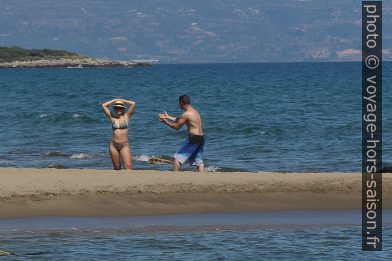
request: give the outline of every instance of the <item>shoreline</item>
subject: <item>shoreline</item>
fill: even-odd
[[[148,67],[152,66],[149,62],[126,61],[122,61],[102,59],[92,58],[85,57],[87,58],[76,58],[74,59],[70,58],[52,59],[46,60],[48,59],[35,60],[6,62],[0,63],[0,69],[3,68],[75,68],[75,69],[91,67],[96,67],[100,68],[105,67]]]
[[[345,210],[361,208],[361,173],[273,173],[269,172],[261,173],[240,172],[208,173],[159,171],[147,170],[119,171],[83,169],[42,169],[0,168],[0,218],[13,218],[47,216],[131,216],[200,213],[214,213],[260,211],[323,210]],[[383,178],[383,205],[385,209],[392,208],[392,174],[384,173]]]
[[[287,227],[301,227],[308,226],[312,227],[316,226],[320,227],[341,226],[361,226],[361,209],[357,210],[341,210],[313,211],[251,212],[204,213],[178,214],[161,215],[139,216],[99,217],[91,216],[76,217],[50,216],[4,219],[0,219],[0,232],[31,231],[38,232],[53,231],[57,231],[74,233],[75,231],[84,232],[94,230],[96,233],[98,228],[103,233],[112,231],[117,232],[126,231],[141,232],[198,231],[205,230],[209,231],[219,229],[239,230],[268,229]],[[392,225],[392,209],[384,210],[384,214],[383,224]]]

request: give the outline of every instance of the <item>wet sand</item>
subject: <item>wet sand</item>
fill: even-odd
[[[92,170],[68,169],[63,170],[55,169],[40,169],[0,168],[0,218],[28,217],[37,216],[120,216],[153,215],[188,213],[200,213],[254,211],[324,210],[336,210],[359,209],[361,205],[361,173],[257,173],[211,173],[152,171],[140,170],[132,171]],[[386,172],[383,176],[383,208],[392,208],[392,175]]]

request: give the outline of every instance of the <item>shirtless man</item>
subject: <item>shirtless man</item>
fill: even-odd
[[[189,161],[190,165],[197,166],[199,172],[204,172],[203,154],[204,144],[204,138],[202,128],[202,122],[201,117],[197,110],[191,106],[189,96],[185,95],[179,96],[179,105],[181,109],[185,111],[182,116],[178,118],[168,115],[167,113],[159,114],[160,121],[163,123],[176,130],[179,130],[185,123],[188,128],[188,136],[183,143],[180,149],[174,156],[173,171],[177,171],[181,170],[181,165],[188,161]]]

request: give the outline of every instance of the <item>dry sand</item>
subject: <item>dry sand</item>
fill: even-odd
[[[0,218],[38,216],[103,216],[140,215],[207,212],[266,211],[297,210],[324,210],[357,209],[361,207],[361,173],[207,173],[156,171],[141,171],[79,170],[0,168]],[[392,208],[392,174],[383,174],[383,208]]]

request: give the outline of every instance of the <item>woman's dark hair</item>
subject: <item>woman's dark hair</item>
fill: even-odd
[[[179,98],[179,102],[185,104],[183,105],[190,104],[190,97],[187,95],[181,95]]]

